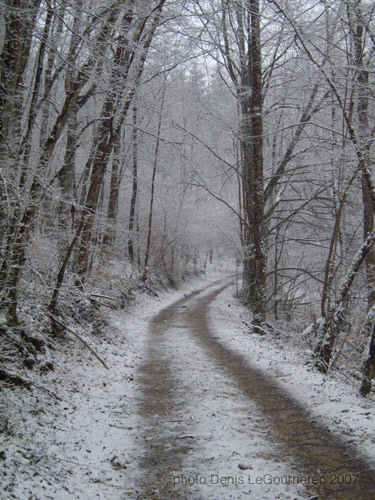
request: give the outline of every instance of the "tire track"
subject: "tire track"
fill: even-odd
[[[290,457],[291,463],[301,474],[317,478],[320,484],[314,486],[320,500],[375,500],[375,476],[366,461],[360,457],[355,449],[345,444],[335,437],[324,427],[315,422],[304,408],[280,387],[278,383],[259,370],[249,365],[245,358],[230,349],[219,341],[210,329],[208,315],[209,306],[228,284],[202,297],[199,302],[184,313],[185,318],[199,342],[219,367],[226,372],[248,397],[257,403],[274,432],[273,438],[281,443],[287,457]],[[342,480],[350,484],[339,484]]]
[[[186,432],[186,423],[181,415],[183,414],[184,388],[176,381],[170,356],[172,351],[167,350],[173,340],[169,334],[171,329],[178,327],[185,328],[182,324],[176,325],[182,308],[197,295],[203,292],[207,287],[191,293],[159,312],[149,323],[149,340],[146,360],[140,367],[140,379],[142,390],[142,396],[139,412],[143,421],[144,433],[141,437],[144,441],[144,452],[140,462],[140,478],[138,499],[174,499],[189,500],[183,491],[178,491],[171,481],[171,475],[180,469],[185,456],[193,449],[189,439],[180,439]]]
[[[296,471],[302,477],[317,478],[319,484],[307,485],[307,490],[318,500],[375,500],[375,484],[374,473],[353,448],[343,443],[318,422],[273,379],[259,369],[252,367],[246,359],[221,342],[210,328],[208,313],[210,305],[215,299],[230,283],[221,286],[224,280],[192,293],[159,312],[150,322],[147,356],[140,369],[141,393],[140,413],[143,423],[143,454],[140,460],[140,479],[137,499],[174,500],[194,500],[198,498],[193,492],[173,485],[171,477],[187,467],[192,458],[199,456],[199,445],[193,437],[195,424],[187,418],[189,387],[178,376],[179,363],[183,363],[184,352],[182,346],[191,338],[225,377],[245,396],[260,409],[264,416],[264,427],[268,429],[270,442],[279,444],[270,459],[290,464],[290,471]],[[176,349],[177,335],[181,340],[180,350]],[[205,291],[214,286],[214,290],[199,297]],[[351,484],[338,484],[342,478]]]

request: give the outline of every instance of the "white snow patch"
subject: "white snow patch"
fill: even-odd
[[[86,336],[86,341],[104,360],[108,366],[108,371],[75,339],[69,337],[54,348],[59,350],[53,352],[54,371],[41,376],[30,372],[30,379],[34,383],[32,391],[0,385],[0,499],[33,500],[51,499],[56,500],[133,499],[137,480],[136,459],[139,454],[138,436],[140,432],[137,411],[138,388],[135,373],[142,359],[147,333],[147,321],[161,309],[194,290],[205,285],[207,276],[190,281],[182,290],[164,292],[158,297],[139,295],[137,304],[128,311],[107,312],[109,324],[101,334]],[[218,279],[224,273],[222,269],[212,276]]]
[[[243,356],[254,366],[277,379],[279,384],[334,433],[347,442],[355,445],[361,453],[374,468],[375,464],[375,398],[372,394],[367,400],[359,396],[357,387],[350,383],[339,380],[337,372],[332,372],[328,375],[324,375],[317,371],[312,362],[311,354],[302,349],[302,343],[293,342],[293,337],[286,343],[285,337],[278,338],[273,336],[250,334],[247,325],[250,320],[249,312],[234,296],[233,286],[223,292],[211,306],[210,316],[211,324],[221,341]]]

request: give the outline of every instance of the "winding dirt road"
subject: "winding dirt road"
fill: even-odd
[[[351,449],[336,438],[322,425],[311,417],[306,410],[279,386],[277,382],[250,365],[246,359],[223,344],[210,326],[208,315],[211,302],[230,284],[226,282],[218,282],[190,294],[158,313],[151,321],[147,357],[140,370],[142,392],[139,411],[143,422],[143,453],[140,463],[140,479],[138,499],[157,499],[162,500],[185,499],[197,500],[249,498],[255,500],[279,498],[354,500],[375,500],[375,477],[365,461],[358,456],[355,449]],[[282,464],[297,483],[291,486],[290,495],[277,492],[277,482],[270,487],[263,477],[256,486],[252,467],[239,463],[245,453],[251,463],[252,452],[265,463]],[[253,448],[254,436],[260,436],[268,442],[264,452]],[[243,444],[245,452],[239,452],[231,440],[235,434]],[[218,471],[225,467],[229,470],[225,482]],[[233,421],[239,430],[235,432]]]

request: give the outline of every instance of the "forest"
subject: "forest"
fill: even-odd
[[[46,345],[60,344],[77,317],[96,317],[100,308],[125,308],[137,290],[152,294],[160,287],[176,287],[224,256],[234,258],[242,280],[238,294],[252,315],[250,330],[269,336],[284,328],[306,340],[317,369],[324,373],[338,369],[354,378],[363,397],[369,394],[375,374],[375,188],[373,175],[375,128],[375,5],[370,0],[222,0],[3,0],[0,4],[0,248],[1,380],[23,384],[23,370],[45,372],[52,368],[45,351]]]
[[[56,370],[56,353],[70,351],[69,336],[107,369],[105,349],[98,353],[107,315],[168,289],[178,290],[214,266],[230,267],[237,280],[236,294],[249,313],[246,333],[269,338],[272,345],[287,337],[302,345],[314,368],[325,377],[339,372],[363,399],[370,396],[375,375],[375,197],[375,3],[369,0],[0,0],[0,382],[5,388],[14,387],[26,391]],[[0,415],[9,411],[0,403]]]

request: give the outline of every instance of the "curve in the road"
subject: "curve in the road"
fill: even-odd
[[[278,383],[258,369],[251,366],[245,358],[219,341],[210,328],[208,314],[209,306],[226,287],[226,285],[206,295],[184,313],[197,339],[215,361],[233,380],[249,398],[256,402],[275,431],[275,439],[279,440],[287,455],[295,458],[293,466],[304,474],[314,475],[322,483],[315,486],[321,500],[325,499],[344,500],[375,500],[375,476],[366,461],[359,457],[357,451],[345,444],[330,433],[328,429],[317,423],[302,406],[281,388]],[[342,482],[350,484],[338,484]]]
[[[169,330],[176,327],[177,323],[182,324],[195,338],[215,364],[232,379],[234,384],[261,409],[269,427],[274,430],[273,440],[279,442],[285,455],[279,458],[290,461],[293,468],[302,474],[319,478],[321,482],[312,489],[320,500],[375,500],[375,482],[374,473],[356,451],[332,435],[329,430],[315,421],[302,406],[280,387],[278,383],[258,369],[251,366],[247,360],[220,341],[210,327],[208,313],[210,305],[228,285],[228,283],[200,297],[196,298],[211,286],[196,291],[160,311],[150,322],[150,338],[147,358],[141,368],[142,395],[140,412],[145,423],[145,451],[140,465],[143,471],[138,499],[152,498],[162,500],[189,499],[188,494],[174,489],[167,477],[171,472],[181,467],[187,455],[194,450],[194,442],[177,440],[176,436],[186,433],[185,422],[181,420],[184,390],[174,377],[170,356],[174,349],[168,350],[168,344],[174,341],[168,337]],[[351,484],[342,484],[336,479],[343,477]],[[176,425],[171,433],[173,421]]]

